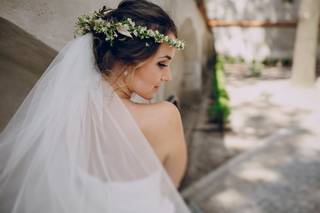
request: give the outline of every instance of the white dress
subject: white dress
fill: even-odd
[[[93,213],[97,212],[103,212],[100,210],[104,210],[106,205],[110,212],[123,213],[174,213],[175,211],[173,203],[169,199],[165,197],[161,194],[161,189],[159,188],[161,179],[161,171],[159,171],[147,177],[135,181],[121,182],[114,182],[104,183],[102,188],[101,185],[101,181],[94,177],[87,174],[83,173],[83,177],[82,181],[88,181],[87,184],[90,184],[90,190],[87,194],[87,201],[92,203],[86,206],[94,207],[96,209],[87,209],[87,212]],[[99,205],[104,204],[103,207]]]
[[[92,34],[87,34],[68,43],[59,53],[35,85],[4,130],[0,135],[0,212],[9,213],[189,213],[188,208],[164,169],[149,143],[124,105],[111,86],[105,81],[97,70],[92,49]]]

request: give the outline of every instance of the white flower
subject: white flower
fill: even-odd
[[[137,30],[134,30],[133,33],[137,38],[138,34]]]
[[[117,22],[103,20],[100,16],[96,11],[93,15],[84,15],[79,17],[76,26],[76,30],[75,28],[77,34],[84,34],[93,31],[105,34],[105,39],[110,42],[110,45],[112,45],[114,39],[118,37],[118,33],[130,38],[134,35],[138,39],[152,38],[155,43],[162,43],[164,42],[178,49],[184,49],[185,45],[184,41],[176,39],[172,39],[156,30],[149,29],[144,26],[135,25],[135,22],[132,21],[132,19],[128,18],[125,20]],[[144,44],[146,47],[150,46],[149,42]],[[126,37],[118,39],[122,41],[126,39]]]
[[[136,26],[135,25],[135,24],[132,20],[131,18],[127,18],[127,20],[132,27]]]
[[[126,36],[132,38],[131,34],[128,30],[128,25],[120,25],[116,27],[117,31],[121,34]]]
[[[147,31],[148,36],[152,37],[156,36],[155,35],[154,31],[150,30]]]

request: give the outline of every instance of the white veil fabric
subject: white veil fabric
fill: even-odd
[[[0,136],[0,212],[7,213],[110,213],[186,213],[190,212],[150,145],[133,119],[130,113],[112,88],[97,70],[92,48],[92,34],[88,33],[69,42],[59,53],[32,89],[21,105]]]

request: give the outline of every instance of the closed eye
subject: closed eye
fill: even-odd
[[[161,68],[168,67],[168,65],[162,63],[158,63],[158,66]]]

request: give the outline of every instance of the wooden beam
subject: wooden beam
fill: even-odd
[[[204,0],[198,0],[197,3],[198,8],[205,22],[207,28],[210,32],[211,26],[209,26],[209,20],[206,12],[206,8],[205,5]]]
[[[282,27],[295,28],[297,25],[297,21],[274,21],[276,22],[268,21],[248,20],[223,20],[213,19],[209,19],[208,21],[208,25],[211,27]]]

